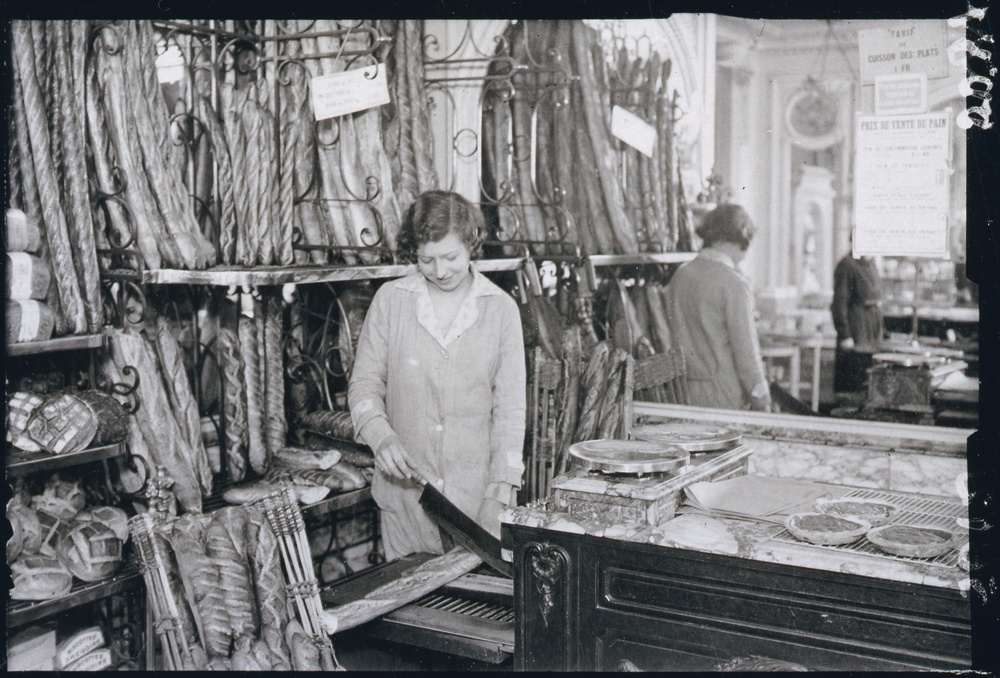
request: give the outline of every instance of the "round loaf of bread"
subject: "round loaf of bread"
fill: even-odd
[[[33,412],[43,403],[44,398],[38,394],[26,391],[18,391],[11,395],[8,401],[7,416],[7,433],[6,438],[13,446],[26,452],[38,452],[42,450],[41,446],[31,438],[27,431],[27,425]]]
[[[56,551],[60,562],[76,577],[87,582],[93,582],[105,579],[114,573],[119,567],[122,557],[122,542],[109,527],[95,521],[77,523],[60,536]]]
[[[26,555],[31,555],[38,552],[42,538],[42,528],[37,513],[29,507],[21,504],[16,505],[10,504],[7,511],[8,519],[14,520],[10,517],[16,515],[22,531],[22,539],[20,553]]]
[[[85,494],[79,481],[67,481],[54,474],[46,483],[43,493],[32,498],[32,507],[36,510],[49,514],[65,521],[71,520],[84,506],[86,502]]]
[[[28,434],[47,452],[58,455],[72,453],[86,448],[94,438],[98,428],[98,420],[91,407],[76,395],[68,391],[49,396],[32,414],[27,425]]]
[[[12,600],[48,600],[68,594],[72,586],[72,574],[55,558],[36,554],[21,557],[11,564],[13,585],[10,594]]]
[[[20,555],[22,549],[24,537],[24,532],[18,512],[8,510],[6,515],[12,531],[11,535],[6,544],[6,557],[8,565]]]
[[[87,508],[82,510],[75,516],[74,521],[80,523],[95,521],[108,527],[115,533],[116,537],[123,542],[127,541],[129,533],[128,520],[127,514],[121,509],[110,506],[100,506]]]

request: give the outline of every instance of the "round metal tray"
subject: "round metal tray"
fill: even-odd
[[[630,440],[592,440],[571,444],[568,451],[575,463],[584,468],[609,473],[659,473],[676,470],[687,465],[690,459],[689,452],[679,447],[658,442]]]
[[[634,439],[640,441],[649,441],[674,445],[691,453],[707,452],[728,449],[737,445],[742,441],[742,434],[736,431],[722,427],[709,425],[689,423],[667,423],[641,426],[633,428],[630,435]]]

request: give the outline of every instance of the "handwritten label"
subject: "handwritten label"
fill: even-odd
[[[613,135],[624,143],[634,148],[647,157],[652,157],[656,138],[656,129],[637,116],[617,105],[613,107],[611,131]]]
[[[951,113],[949,109],[924,115],[874,116],[858,116],[855,131],[855,225],[853,249],[855,255],[950,258],[948,238],[950,126]]]
[[[875,80],[875,114],[880,115],[920,114],[927,112],[927,79],[924,73],[877,76]]]
[[[859,30],[858,37],[861,79],[863,84],[873,84],[876,76],[906,73],[923,73],[929,78],[939,78],[948,76],[948,61],[947,22],[943,20],[914,20],[898,22],[887,28]]]
[[[311,81],[311,91],[314,115],[317,121],[328,119],[380,106],[390,102],[385,65],[380,63],[363,68],[315,77]]]

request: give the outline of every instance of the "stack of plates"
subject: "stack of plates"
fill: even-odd
[[[569,454],[576,464],[584,468],[609,473],[637,474],[675,471],[687,465],[690,458],[689,452],[679,447],[658,442],[631,440],[590,440],[569,445]]]
[[[632,429],[631,437],[637,441],[647,441],[676,446],[692,454],[698,454],[728,450],[738,446],[742,441],[742,436],[739,432],[722,427],[705,424],[685,423],[668,423],[642,426]]]

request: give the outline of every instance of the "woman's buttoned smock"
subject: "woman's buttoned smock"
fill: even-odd
[[[680,267],[667,286],[666,295],[669,329],[676,344],[684,353],[687,372],[689,404],[716,408],[739,409],[748,407],[750,396],[767,397],[769,390],[765,376],[753,311],[752,295],[749,282],[727,255],[707,247],[696,258]]]
[[[395,433],[419,469],[444,483],[438,488],[462,511],[474,518],[486,496],[509,504],[513,488],[521,486],[526,408],[525,363],[520,317],[514,300],[474,269],[472,285],[449,328],[439,328],[426,281],[418,272],[383,285],[372,299],[358,343],[347,396],[358,440],[376,450],[387,437]],[[382,539],[388,560],[415,552],[442,553],[439,529],[418,503],[422,488],[410,480],[397,480],[376,469],[372,485],[373,496],[382,511]]]

